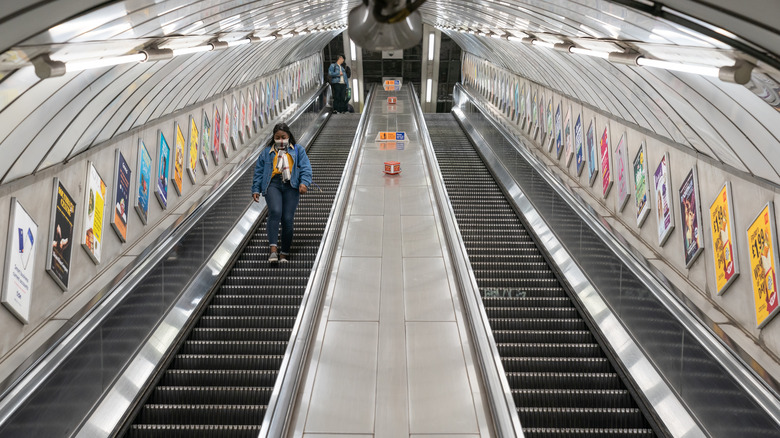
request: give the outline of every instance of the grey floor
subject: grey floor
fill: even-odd
[[[310,438],[353,437],[490,437],[490,426],[468,335],[438,215],[434,208],[430,181],[411,108],[410,93],[405,88],[400,91],[378,93],[361,147],[355,184],[352,189],[324,304],[295,413],[291,436]],[[409,140],[394,143],[377,142],[379,131],[405,131]],[[385,176],[383,162],[391,160],[401,162],[401,175]],[[386,103],[391,94],[399,98],[394,107]]]

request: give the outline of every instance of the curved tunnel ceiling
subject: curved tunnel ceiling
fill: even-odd
[[[24,3],[2,0],[0,14],[0,184],[14,181],[71,158],[116,136],[251,81],[293,61],[322,50],[346,22],[348,11],[362,1],[300,0],[251,1],[201,0],[53,0]],[[778,69],[780,7],[773,0],[711,1],[668,0],[666,6],[648,1],[616,0],[522,0],[507,1],[429,0],[420,9],[424,22],[439,26],[465,50],[503,68],[637,126],[728,167],[780,185],[780,75]],[[696,75],[620,65],[603,60],[457,31],[453,28],[498,33],[528,34],[553,42],[568,41],[583,47],[609,40],[661,59],[712,59],[722,64],[741,59],[755,64],[751,82],[744,86]],[[177,56],[169,60],[106,67],[40,80],[29,60],[46,53],[61,61],[87,56],[116,56],[153,46],[174,48],[201,45],[216,38],[224,42],[276,32],[295,36],[216,51]]]

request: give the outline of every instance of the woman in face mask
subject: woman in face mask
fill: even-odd
[[[273,127],[273,138],[260,154],[255,169],[252,190],[253,201],[258,202],[261,194],[265,197],[268,208],[268,218],[267,227],[270,250],[269,262],[287,262],[293,236],[293,220],[300,194],[306,193],[312,181],[312,168],[304,148],[296,143],[289,127],[282,122]],[[281,250],[276,249],[280,225],[282,230]]]

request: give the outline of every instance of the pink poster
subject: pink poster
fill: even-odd
[[[602,180],[602,188],[603,196],[606,198],[611,188],[613,181],[613,177],[611,173],[611,151],[609,143],[608,127],[605,127],[604,131],[600,139],[601,166]]]

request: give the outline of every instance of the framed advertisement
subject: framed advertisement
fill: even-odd
[[[72,254],[72,248],[76,207],[76,202],[56,176],[53,181],[53,200],[50,221],[50,226],[47,250],[45,270],[64,292],[68,289]]]
[[[240,115],[238,103],[235,97],[236,96],[232,96],[232,112],[231,116],[229,136],[231,145],[234,150],[238,149],[240,139],[239,134],[240,128],[239,130]]]
[[[143,140],[139,138],[137,157],[137,173],[138,177],[137,186],[137,195],[134,204],[135,209],[143,224],[146,225],[148,220],[149,201],[149,197],[151,185],[152,158],[144,144]]]
[[[545,138],[547,134],[546,128],[545,115],[545,98],[544,93],[541,93],[538,104],[539,107],[538,112],[538,119],[537,123],[539,130],[539,143],[543,148]]]
[[[174,122],[174,149],[173,147],[174,159],[173,174],[171,178],[173,182],[173,186],[178,195],[182,195],[183,191],[184,155],[185,140],[181,128],[177,122]]]
[[[532,101],[531,118],[531,122],[529,125],[529,129],[531,129],[532,137],[536,137],[539,130],[539,118],[538,113],[539,109],[537,92],[534,90]]]
[[[778,264],[776,227],[774,211],[774,203],[770,201],[761,210],[758,215],[747,229],[748,244],[750,255],[751,276],[754,295],[757,328],[762,328],[778,311],[778,304],[776,271]]]
[[[710,228],[713,245],[713,258],[715,271],[717,295],[721,295],[739,275],[739,267],[737,249],[735,238],[731,186],[730,182],[726,181],[710,206]]]
[[[526,95],[526,105],[524,114],[525,114],[524,122],[523,128],[530,132],[532,123],[533,106],[532,95],[531,87],[529,85]]]
[[[554,98],[550,97],[546,109],[545,132],[547,136],[547,147],[549,153],[552,149],[555,143],[554,121],[553,104],[553,99]]]
[[[260,97],[257,85],[255,85],[253,90],[254,92],[253,118],[253,125],[254,133],[256,133],[261,129],[260,110]]]
[[[226,98],[223,101],[223,128],[221,144],[223,152],[225,158],[228,158],[228,150],[230,143],[230,132],[231,128],[229,107]]]
[[[563,135],[565,146],[565,164],[567,168],[569,167],[571,162],[574,155],[574,132],[572,131],[571,118],[572,109],[569,106],[563,125]]]
[[[118,148],[115,153],[114,196],[113,200],[114,210],[110,220],[112,227],[120,239],[123,243],[127,241],[128,212],[130,194],[131,170],[123,155]]]
[[[211,125],[207,113],[204,109],[202,119],[202,131],[200,159],[199,160],[205,176],[209,171],[209,161],[208,157],[209,155],[210,143]]]
[[[238,109],[239,113],[239,122],[237,126],[237,137],[242,144],[246,141],[245,124],[246,126],[246,103],[245,98],[243,92],[239,91],[240,101],[240,105]]]
[[[586,139],[587,155],[588,171],[589,185],[593,186],[599,171],[598,162],[599,164],[599,156],[596,144],[595,123],[595,117],[591,122],[587,131]]]
[[[689,268],[703,250],[703,244],[701,218],[699,203],[697,176],[696,167],[694,166],[683,181],[679,189],[679,195],[681,219],[683,230],[684,259],[686,267]]]
[[[525,125],[526,121],[526,89],[524,84],[520,89],[519,106],[518,123],[522,130]]]
[[[585,162],[584,135],[582,120],[580,115],[578,113],[574,128],[575,148],[576,164],[576,168],[577,176],[580,176],[585,166]]]
[[[607,197],[612,186],[614,178],[612,172],[612,152],[610,146],[608,125],[606,125],[602,134],[599,140],[599,145],[602,181],[602,194],[605,199]]]
[[[561,110],[560,104],[558,104],[555,113],[555,137],[556,156],[559,160],[563,152],[564,143],[563,138],[563,126]]]
[[[216,166],[220,165],[219,164],[220,158],[220,148],[222,136],[221,135],[221,120],[217,105],[214,105],[214,132],[212,138],[212,157]]]
[[[659,246],[663,246],[670,235],[675,226],[673,218],[673,205],[671,200],[670,165],[668,153],[665,153],[655,170],[653,180],[654,186],[657,226],[657,231]]]
[[[163,210],[167,209],[168,185],[169,165],[171,152],[170,147],[165,138],[161,130],[158,130],[158,154],[155,191],[155,194]]]
[[[618,201],[618,210],[622,212],[629,199],[630,195],[628,163],[628,154],[626,142],[626,134],[623,134],[620,139],[616,151],[616,162]]]
[[[104,181],[95,168],[93,162],[88,162],[88,168],[85,194],[86,198],[84,204],[85,210],[82,234],[82,246],[96,265],[100,263],[102,248],[102,230],[103,228],[107,187]]]
[[[32,218],[26,211],[16,197],[11,197],[11,204],[5,258],[5,262],[2,289],[2,303],[21,321],[26,325],[29,321],[29,317],[34,276],[35,252],[38,226]]]
[[[188,138],[189,146],[187,173],[192,183],[196,184],[196,179],[199,151],[199,133],[194,118],[191,114],[189,117],[189,134]]]
[[[251,138],[252,130],[251,126],[252,124],[252,94],[251,90],[246,90],[246,105],[243,107],[244,115],[243,114],[244,121],[242,125],[245,132],[245,139],[247,140]]]
[[[633,161],[633,172],[635,185],[634,188],[634,195],[637,214],[637,226],[641,227],[648,216],[650,211],[650,192],[648,170],[647,161],[645,151],[645,145],[642,141]]]

